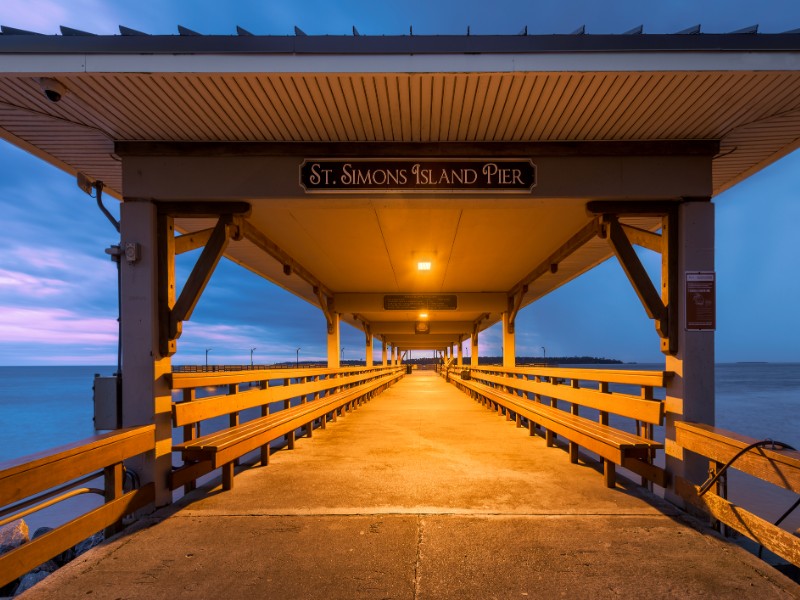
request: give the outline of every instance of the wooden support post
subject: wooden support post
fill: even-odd
[[[222,487],[224,491],[228,491],[233,488],[234,470],[234,466],[233,461],[225,464],[221,466],[222,476]]]
[[[287,437],[287,446],[289,450],[293,450],[295,447],[295,431],[291,431],[291,432],[287,434],[286,439]]]
[[[604,482],[607,488],[615,488],[616,479],[615,466],[613,462],[603,458],[604,476]]]
[[[269,459],[271,451],[270,444],[268,443],[261,446],[260,451],[260,459],[262,466],[268,466],[269,462]]]
[[[576,464],[578,461],[578,457],[579,447],[577,443],[570,441],[568,445],[569,453],[569,459],[571,463]]]

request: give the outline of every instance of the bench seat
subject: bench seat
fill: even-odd
[[[603,460],[605,484],[609,487],[616,485],[615,465],[625,466],[663,486],[664,482],[659,470],[648,463],[656,450],[664,448],[663,444],[550,406],[523,398],[471,380],[456,380],[457,384],[471,390],[491,402],[527,419],[532,429],[534,422],[548,431],[564,437],[569,441],[570,460],[577,463],[578,447],[582,447],[599,455]],[[552,434],[547,434],[547,442],[552,443]]]
[[[232,489],[234,460],[256,449],[262,449],[262,462],[266,464],[269,454],[269,442],[284,436],[288,436],[290,450],[294,445],[294,434],[297,429],[306,426],[310,429],[314,421],[336,411],[350,407],[370,393],[399,379],[402,375],[395,373],[380,377],[366,384],[351,388],[262,417],[190,440],[172,446],[173,452],[180,452],[185,462],[194,462],[209,461],[213,469],[222,468],[223,489],[227,490]]]

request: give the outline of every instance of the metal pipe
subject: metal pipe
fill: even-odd
[[[76,480],[74,480],[60,486],[28,499],[19,501],[0,510],[0,518],[8,515],[28,506],[30,506],[45,499],[52,497],[76,486],[85,484],[104,475],[103,471],[96,471]]]
[[[104,491],[96,488],[78,488],[65,493],[59,496],[52,498],[45,502],[29,508],[20,512],[14,514],[4,519],[0,520],[0,527],[19,519],[75,496],[90,493],[98,494],[102,496],[106,495]]]

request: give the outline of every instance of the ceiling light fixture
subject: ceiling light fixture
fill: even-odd
[[[417,266],[418,270],[421,271],[430,271],[432,267],[432,263],[429,261],[418,261]]]

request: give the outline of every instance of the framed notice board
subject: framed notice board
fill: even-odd
[[[712,331],[716,329],[716,282],[715,271],[694,271],[685,273],[685,330],[690,331]]]

